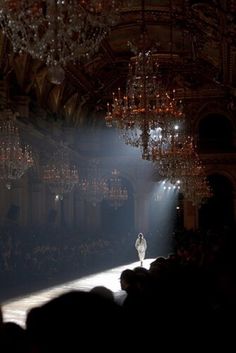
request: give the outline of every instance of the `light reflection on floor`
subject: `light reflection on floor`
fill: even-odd
[[[88,291],[96,286],[104,286],[108,288],[113,291],[115,296],[120,296],[120,283],[119,278],[122,271],[128,268],[132,269],[140,265],[140,262],[134,262],[102,272],[65,283],[59,286],[56,286],[39,291],[29,295],[26,295],[12,301],[9,301],[2,304],[3,315],[4,321],[12,321],[17,323],[23,327],[25,326],[25,322],[26,314],[30,308],[40,305],[61,294],[67,292],[71,290],[81,290]],[[154,259],[144,259],[144,267],[148,269],[150,264]]]

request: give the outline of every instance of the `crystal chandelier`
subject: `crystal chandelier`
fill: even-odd
[[[23,175],[33,164],[32,152],[29,146],[22,147],[21,145],[18,127],[16,126],[15,121],[15,114],[9,109],[1,109],[0,112],[0,178],[5,184],[8,189],[12,188],[11,187],[12,181],[20,179]]]
[[[203,173],[203,170],[200,170],[197,174],[193,175],[190,177],[182,177],[182,188],[184,197],[188,200],[195,206],[199,208],[203,204],[211,197],[212,197],[212,192],[208,181],[206,177]]]
[[[106,181],[103,177],[102,179],[101,171],[98,159],[92,159],[88,164],[87,173],[86,177],[82,178],[79,183],[80,191],[81,189],[82,193],[88,202],[95,206],[103,200],[107,191],[107,185]]]
[[[144,5],[144,0],[142,0],[142,16],[141,41],[141,49],[137,50],[137,54],[130,59],[128,78],[126,86],[126,95],[122,96],[119,88],[117,95],[113,94],[113,100],[111,106],[108,102],[107,109],[107,114],[105,119],[108,126],[114,126],[120,130],[125,142],[130,145],[141,148],[142,158],[148,160],[155,160],[157,157],[157,144],[163,142],[164,134],[171,133],[173,127],[180,124],[184,117],[182,103],[176,99],[174,90],[167,91],[163,88],[163,84],[159,72],[158,55],[153,53],[151,49],[147,49],[147,37],[144,14],[145,14]]]
[[[187,135],[187,138],[179,139],[172,139],[171,147],[166,150],[162,150],[160,161],[156,165],[157,169],[160,176],[168,180],[174,185],[178,184],[186,200],[191,201],[194,206],[200,207],[206,200],[212,196],[212,193],[205,172],[204,167],[197,153],[193,142],[193,138]]]
[[[60,149],[58,152],[54,153],[53,157],[50,163],[43,168],[43,175],[42,177],[44,181],[48,186],[50,190],[55,196],[55,200],[63,200],[64,195],[72,191],[74,187],[79,181],[78,171],[76,167],[70,165],[68,154],[64,149]]]
[[[76,61],[77,59],[84,58],[97,50],[101,41],[103,40],[112,24],[116,20],[120,4],[120,0],[105,1],[106,0],[4,0],[0,0],[0,23],[2,30],[10,40],[13,46],[13,50],[20,53],[24,52],[28,53],[34,58],[44,61],[48,67],[49,78],[54,84],[59,84],[63,81],[65,73],[63,67],[70,61]]]
[[[117,209],[123,205],[126,200],[127,202],[128,197],[128,193],[127,188],[122,185],[122,182],[120,177],[119,176],[120,172],[116,169],[115,168],[112,172],[112,176],[107,180],[107,191],[105,195],[105,199],[108,201],[109,205],[115,209]]]

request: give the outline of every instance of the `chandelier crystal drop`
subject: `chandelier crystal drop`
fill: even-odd
[[[0,0],[0,25],[3,31],[12,43],[14,52],[25,52],[29,54],[34,58],[44,61],[49,69],[50,80],[55,83],[60,84],[64,78],[64,67],[68,62],[72,62],[82,58],[85,58],[97,50],[101,42],[107,34],[111,25],[116,21],[120,5],[120,0],[107,1],[103,0],[4,0]]]
[[[24,146],[21,145],[19,131],[16,125],[15,120],[15,114],[9,109],[0,110],[0,178],[5,184],[8,189],[10,189],[13,181],[21,178],[29,168],[33,165],[33,161],[32,152],[28,145]]]
[[[68,154],[64,149],[60,149],[58,152],[54,153],[53,157],[50,163],[43,168],[43,175],[42,177],[44,181],[48,186],[50,190],[55,196],[55,200],[63,200],[64,195],[71,192],[76,184],[78,184],[79,180],[78,170],[75,165],[70,165]]]

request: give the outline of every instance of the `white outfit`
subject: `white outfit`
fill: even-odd
[[[147,248],[147,243],[145,239],[146,238],[139,238],[139,236],[135,243],[135,248],[136,248],[138,252],[139,259],[141,262],[141,266],[145,257],[145,253]]]

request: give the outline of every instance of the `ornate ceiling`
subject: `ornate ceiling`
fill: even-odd
[[[154,47],[159,59],[161,71],[166,78],[166,85],[170,84],[179,91],[179,95],[187,97],[202,96],[226,97],[236,95],[234,87],[236,82],[236,1],[198,1],[176,0],[145,0],[145,16],[150,46]],[[65,69],[66,77],[62,85],[54,85],[47,79],[47,68],[43,63],[33,59],[27,54],[21,55],[12,53],[11,45],[1,33],[0,40],[0,69],[2,78],[8,82],[10,90],[10,96],[13,101],[15,96],[28,96],[30,101],[30,110],[33,115],[35,107],[41,107],[53,116],[58,116],[68,123],[77,126],[96,117],[101,118],[106,108],[106,104],[118,87],[124,88],[127,76],[129,59],[133,55],[127,43],[138,43],[140,34],[141,12],[140,0],[129,0],[127,6],[122,8],[120,19],[102,43],[98,52],[86,61],[68,65]]]

